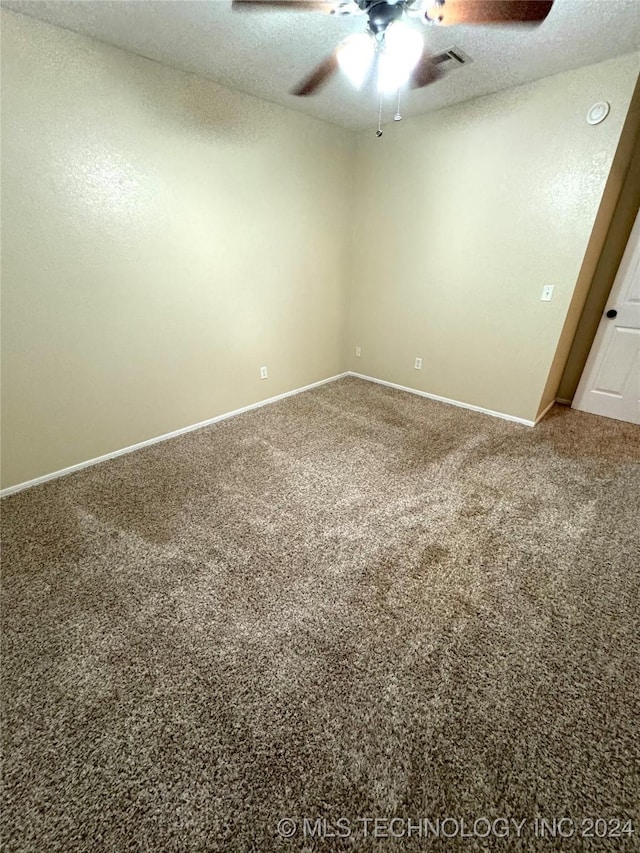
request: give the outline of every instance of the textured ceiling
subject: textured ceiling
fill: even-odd
[[[356,128],[373,126],[378,116],[374,89],[357,92],[339,75],[319,94],[310,98],[294,98],[287,91],[347,35],[364,29],[365,17],[340,17],[308,12],[264,11],[253,13],[232,13],[230,0],[8,0],[3,0],[2,6],[90,36],[160,62],[214,79],[220,83],[332,122]],[[403,95],[403,116],[413,115],[640,49],[640,0],[557,0],[548,18],[541,27],[423,27],[428,48],[437,52],[456,45],[474,61],[455,70],[429,88]],[[394,103],[386,104],[386,119],[392,115]]]

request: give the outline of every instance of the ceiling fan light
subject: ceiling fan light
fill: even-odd
[[[384,38],[384,49],[380,57],[378,83],[379,91],[386,93],[396,90],[406,83],[422,54],[424,47],[422,36],[415,30],[400,21],[396,21],[387,28]]]
[[[389,25],[386,31],[384,40],[386,51],[399,54],[409,54],[413,59],[414,64],[418,61],[423,49],[423,38],[419,31],[402,21],[395,21]]]
[[[347,38],[338,48],[337,55],[339,66],[353,85],[357,88],[361,88],[368,76],[373,62],[375,50],[375,38],[369,33],[357,33]]]

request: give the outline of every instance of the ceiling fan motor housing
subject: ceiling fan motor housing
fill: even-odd
[[[404,13],[406,4],[405,0],[358,0],[358,4],[362,10],[367,12],[370,30],[376,35],[383,33],[392,22],[402,17]]]

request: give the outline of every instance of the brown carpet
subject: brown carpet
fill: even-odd
[[[534,430],[353,379],[346,379],[3,500],[4,851],[195,851],[632,850],[640,837],[640,539],[640,428],[559,408]],[[574,820],[573,839],[541,839],[535,818]],[[607,841],[583,837],[595,817],[606,819]],[[520,831],[496,822],[488,839],[481,819],[527,821]],[[278,837],[277,823],[287,816],[297,821],[291,841]],[[636,835],[619,834],[616,821],[634,820]]]

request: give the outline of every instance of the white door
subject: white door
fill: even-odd
[[[640,424],[640,214],[638,214],[574,399],[572,407],[579,410],[612,418]]]

